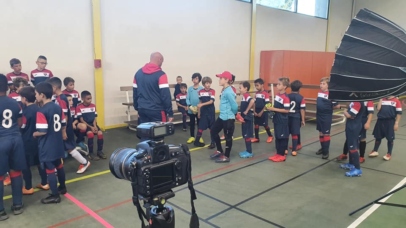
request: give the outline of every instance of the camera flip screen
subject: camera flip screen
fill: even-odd
[[[161,166],[155,167],[151,169],[152,186],[154,186],[154,188],[158,188],[165,185],[170,184],[174,181],[174,171],[173,162],[172,164],[168,164]]]

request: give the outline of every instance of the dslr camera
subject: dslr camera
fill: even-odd
[[[164,139],[165,136],[173,135],[175,130],[173,123],[153,122],[140,124],[137,128],[137,135],[142,141],[133,148],[120,148],[115,150],[110,157],[109,166],[111,172],[116,178],[130,181],[133,189],[133,202],[137,209],[140,219],[144,225],[143,217],[149,222],[150,227],[174,227],[174,210],[169,206],[165,206],[166,200],[175,196],[172,190],[172,188],[188,183],[188,186],[191,193],[192,215],[191,224],[194,223],[193,227],[198,227],[198,221],[193,202],[196,198],[191,175],[191,162],[190,151],[186,145],[181,145],[165,144]],[[142,210],[139,200],[144,200],[144,206],[147,210],[146,215]]]

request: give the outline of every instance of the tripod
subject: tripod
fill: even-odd
[[[406,205],[396,204],[392,203],[378,202],[381,200],[403,189],[404,188],[406,188],[406,184],[390,192],[366,205],[350,213],[349,216],[351,216],[361,210],[365,209],[365,208],[370,206],[374,204],[379,204],[388,206],[392,206],[397,207],[406,208]]]
[[[138,214],[142,223],[142,227],[149,228],[175,228],[175,214],[173,208],[169,206],[165,205],[167,199],[174,197],[175,195],[171,189],[170,191],[147,198],[139,197],[137,193],[137,184],[134,182],[132,182],[133,195],[132,200],[133,198],[133,203],[137,208]],[[139,200],[145,201],[143,207],[147,209],[145,214],[141,207]],[[145,218],[149,223],[149,225],[145,226],[143,218]]]

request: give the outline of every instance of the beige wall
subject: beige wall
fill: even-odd
[[[339,45],[352,19],[352,14],[353,0],[330,0],[330,4],[329,21],[329,28],[327,42],[328,42],[327,47],[327,51],[335,52]]]
[[[119,91],[120,86],[131,85],[134,73],[149,60],[150,52],[161,51],[165,58],[163,68],[169,76],[170,83],[174,83],[177,75],[182,75],[186,84],[191,85],[190,76],[196,71],[205,76],[210,76],[214,79],[213,88],[220,91],[214,74],[227,70],[233,72],[239,80],[248,79],[249,67],[251,4],[235,0],[147,0],[123,0],[117,1],[101,0],[101,7],[105,104],[105,118],[106,126],[121,124],[125,119],[125,107],[121,105],[125,98],[124,93]],[[54,1],[50,0],[10,0],[0,2],[1,15],[0,36],[0,72],[10,72],[8,61],[15,56],[23,61],[23,71],[28,72],[36,67],[35,62],[38,55],[48,56],[49,68],[59,77],[71,76],[75,78],[77,90],[81,91],[87,89],[94,93],[91,0]],[[274,9],[258,5],[257,16],[255,78],[259,77],[259,54],[261,50],[297,50],[324,51],[326,44],[327,20]],[[343,33],[348,25],[351,12],[352,0],[332,0],[332,8],[330,22],[329,46],[334,47],[341,39]]]
[[[23,72],[29,74],[31,70],[36,68],[36,60],[39,55],[45,55],[48,59],[48,67],[54,74],[62,79],[67,76],[73,77],[76,81],[76,87],[77,91],[88,90],[92,93],[94,92],[93,68],[93,55],[91,15],[91,6],[90,1],[76,0],[63,1],[43,0],[37,0],[33,1],[25,0],[9,0],[0,2],[0,7],[1,11],[0,16],[0,48],[1,52],[0,57],[0,72],[5,73],[11,72],[9,61],[12,58],[19,58],[22,62]]]

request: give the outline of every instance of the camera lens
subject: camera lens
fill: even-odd
[[[131,162],[135,161],[135,156],[137,152],[137,150],[133,148],[120,148],[116,150],[115,150],[110,157],[109,166],[111,172],[116,178],[131,181]]]

